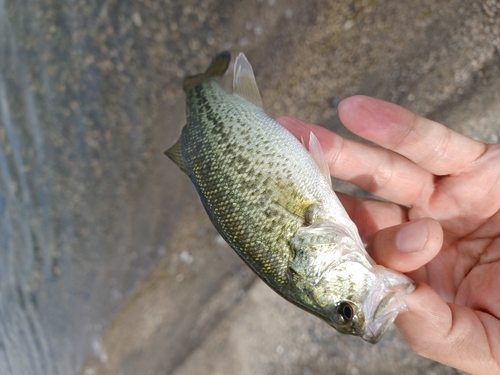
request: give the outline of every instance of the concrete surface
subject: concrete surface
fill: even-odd
[[[186,48],[190,49],[184,70],[189,73],[200,72],[217,49],[228,48],[235,52],[243,49],[254,66],[266,109],[273,116],[288,114],[321,124],[346,135],[331,104],[348,95],[362,93],[394,102],[421,114],[443,122],[456,130],[488,142],[497,142],[500,131],[498,96],[499,88],[498,71],[500,38],[497,3],[479,2],[389,1],[285,2],[262,1],[250,3],[235,3],[219,8],[219,23],[211,37],[194,36]],[[341,336],[313,317],[288,304],[256,279],[242,296],[234,296],[235,290],[220,297],[238,302],[220,316],[220,309],[211,313],[218,318],[216,324],[199,337],[199,319],[189,317],[193,311],[182,308],[176,312],[165,310],[165,319],[156,328],[165,334],[160,338],[143,338],[145,344],[134,350],[121,341],[118,362],[100,364],[98,373],[135,373],[126,366],[130,358],[141,364],[142,373],[200,374],[455,374],[460,372],[418,357],[412,352],[394,329],[375,347],[351,337]],[[173,250],[155,273],[175,261],[177,251],[186,249],[183,240],[178,239],[167,248]],[[184,278],[180,284],[206,278],[221,268],[209,270],[202,269]],[[186,6],[188,17],[216,17],[193,4]],[[191,329],[178,334],[167,328],[167,318],[174,327],[191,319]],[[212,255],[193,247],[189,252],[195,261],[203,262]],[[104,337],[104,347],[118,345],[111,339],[113,331],[125,328],[113,325]],[[185,290],[180,288],[162,303],[176,305]],[[226,293],[234,279],[228,279],[215,294]],[[175,360],[165,354],[155,357],[159,347],[176,355]],[[207,303],[198,305],[195,314],[214,307]],[[132,304],[121,310],[118,320],[128,314]],[[201,228],[194,228],[185,238],[192,239]],[[178,87],[172,87],[175,97],[182,96]],[[218,236],[208,223],[209,237]],[[186,179],[177,171],[173,171],[175,178]],[[172,288],[172,282],[165,281],[164,289]],[[340,184],[341,189],[352,191],[352,187]],[[196,216],[204,214],[198,203]],[[207,239],[202,239],[198,246],[206,247]],[[231,250],[226,247],[224,256],[231,257]],[[195,295],[200,291],[193,287],[189,292]],[[149,312],[138,315],[146,320]],[[197,343],[191,341],[194,329]],[[173,340],[176,348],[168,350]],[[179,125],[167,121],[167,126]],[[160,361],[162,371],[156,370]],[[190,348],[181,354],[181,348]]]
[[[9,59],[2,59],[0,83],[13,98],[6,101],[12,123],[19,128],[22,140],[43,139],[43,164],[29,148],[20,148],[25,160],[44,171],[32,196],[45,185],[56,224],[40,229],[40,233],[53,233],[54,239],[40,244],[55,251],[43,253],[36,284],[32,276],[16,281],[19,291],[29,284],[32,298],[26,300],[27,305],[38,299],[35,315],[40,315],[42,343],[34,345],[20,367],[5,367],[10,374],[173,374],[460,374],[455,370],[414,355],[394,328],[375,347],[356,338],[340,335],[319,320],[285,302],[255,277],[213,229],[189,180],[161,153],[176,140],[184,123],[182,76],[203,71],[212,57],[222,49],[245,52],[255,70],[266,111],[273,116],[288,114],[318,123],[347,136],[339,121],[334,107],[343,97],[360,93],[392,101],[468,135],[489,142],[498,142],[500,135],[500,2],[491,0],[409,1],[345,0],[331,1],[235,0],[162,0],[77,2],[73,0],[57,3],[47,0],[22,4],[13,0],[1,3],[0,34],[1,49]],[[352,186],[337,180],[337,189],[359,195],[365,194]],[[10,139],[0,127],[3,150],[9,150]],[[0,318],[10,335],[17,334],[0,312]],[[0,369],[11,358],[0,356]],[[11,353],[22,352],[24,340]],[[3,106],[1,122],[9,118]],[[34,207],[46,207],[34,199]],[[0,345],[1,354],[10,350]]]

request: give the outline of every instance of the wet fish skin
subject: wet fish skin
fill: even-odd
[[[315,159],[294,136],[265,114],[250,64],[242,54],[235,63],[234,91],[231,95],[219,85],[217,78],[225,72],[230,61],[229,53],[220,53],[205,73],[185,79],[187,125],[183,129],[180,139],[166,153],[192,180],[211,220],[222,236],[255,273],[284,298],[319,317],[341,332],[360,336],[370,342],[377,342],[400,310],[404,308],[404,295],[414,287],[410,279],[374,264],[365,251],[355,225],[350,219],[330,186],[328,171],[320,170],[321,160]],[[312,134],[311,146],[321,155],[320,143],[312,144],[315,138]]]

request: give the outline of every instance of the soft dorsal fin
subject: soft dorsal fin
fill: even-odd
[[[319,141],[312,131],[311,131],[309,142],[309,152],[319,168],[319,169],[331,187],[332,187],[331,177],[328,164],[322,149]]]
[[[261,97],[258,89],[253,70],[251,65],[243,53],[240,53],[236,59],[234,69],[233,90],[233,94],[237,95],[256,105],[261,108],[263,107]]]
[[[183,88],[185,92],[190,88],[196,86],[201,83],[211,78],[219,76],[219,77],[223,76],[227,69],[229,65],[231,58],[229,51],[223,51],[216,56],[207,70],[203,73],[197,75],[191,76],[186,77],[183,82]]]
[[[164,152],[164,154],[172,160],[183,172],[187,174],[187,171],[182,158],[182,151],[181,147],[182,143],[181,142],[181,138],[179,138],[179,139],[174,145]]]

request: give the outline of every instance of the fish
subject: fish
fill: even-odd
[[[240,53],[234,62],[233,93],[226,91],[219,82],[230,65],[231,58],[228,51],[218,54],[204,73],[186,77],[183,82],[186,99],[186,122],[178,141],[164,153],[191,179],[212,223],[227,243],[266,284],[288,301],[320,318],[341,333],[358,336],[370,343],[377,343],[400,312],[406,309],[405,298],[414,288],[414,282],[405,275],[376,264],[366,251],[356,226],[350,218],[333,190],[327,162],[318,139],[311,132],[308,149],[288,131],[265,113],[253,69],[244,54]]]

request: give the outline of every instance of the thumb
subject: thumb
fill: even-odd
[[[476,311],[467,307],[446,302],[432,289],[424,283],[420,283],[415,291],[406,298],[408,310],[398,316],[396,323],[400,331],[413,350],[420,355],[473,374],[487,374],[500,373],[500,366],[494,355],[500,351],[500,322],[494,317],[484,312]]]
[[[436,220],[429,218],[422,218],[417,220],[411,221],[405,223],[382,229],[375,234],[367,249],[376,262],[389,268],[402,272],[408,272],[416,270],[420,268],[434,258],[441,248],[443,240],[443,232],[440,224]]]

